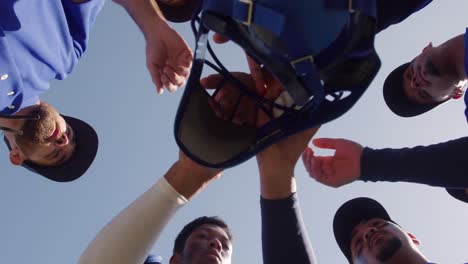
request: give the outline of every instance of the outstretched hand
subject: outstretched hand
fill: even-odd
[[[158,94],[162,94],[165,86],[168,91],[174,92],[179,87],[183,86],[188,78],[193,57],[192,51],[180,35],[166,23],[161,23],[156,31],[160,34],[152,34],[148,36],[146,50],[146,61],[147,67],[151,75],[153,82],[156,86]]]
[[[315,156],[313,150],[308,146],[302,155],[302,159],[305,167],[311,177],[323,184],[336,188],[352,182],[359,179],[361,174],[360,165],[361,156],[363,147],[357,143],[349,140],[341,139],[317,138],[312,141],[316,147],[335,150],[334,156]]]

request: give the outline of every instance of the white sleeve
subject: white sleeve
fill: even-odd
[[[166,224],[179,208],[187,202],[187,199],[181,195],[162,177],[158,182],[114,218],[114,219],[103,228],[80,257],[79,264],[142,264],[151,248],[158,238]]]

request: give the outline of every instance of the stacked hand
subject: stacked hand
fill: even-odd
[[[166,23],[159,23],[158,28],[154,31],[159,34],[147,34],[146,59],[147,67],[151,75],[153,82],[156,86],[158,94],[163,94],[163,87],[172,92],[184,85],[189,75],[191,65],[193,57],[192,51],[180,35]]]
[[[321,183],[335,188],[350,183],[359,179],[361,174],[360,165],[362,150],[362,146],[355,142],[343,139],[337,139],[319,138],[312,141],[314,145],[320,148],[331,149],[335,150],[335,154],[332,156],[315,156],[313,150],[309,147],[303,152],[302,159],[304,164],[310,176]]]

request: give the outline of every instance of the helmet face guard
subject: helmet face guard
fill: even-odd
[[[263,149],[294,133],[326,123],[342,115],[354,105],[370,84],[380,68],[380,61],[373,45],[375,30],[375,1],[358,1],[356,5],[347,0],[326,0],[303,1],[265,0],[261,1],[237,0],[205,0],[200,16],[191,19],[196,39],[195,54],[191,72],[176,116],[175,127],[175,138],[182,151],[191,158],[202,165],[221,168],[234,166],[248,159]],[[209,45],[207,34],[211,31],[226,36],[245,50],[247,54],[264,67],[281,83],[294,103],[286,106],[268,100],[254,92],[233,76],[221,63]],[[223,87],[211,87],[217,89],[211,96],[199,82],[205,64],[221,74],[226,80],[235,84],[242,97],[252,101],[270,117],[270,121],[262,126],[258,127],[235,123],[218,117],[214,112],[210,104],[216,94]],[[208,51],[216,64],[206,60],[205,56]],[[280,110],[282,114],[278,116],[271,110]]]

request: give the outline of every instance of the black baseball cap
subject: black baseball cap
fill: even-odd
[[[171,1],[171,4],[167,4],[160,0],[156,0],[157,4],[163,15],[167,20],[172,22],[179,23],[188,21],[191,19],[193,14],[197,11],[199,6],[203,1],[199,0],[179,0]]]
[[[390,73],[387,77],[384,83],[383,92],[384,98],[387,105],[392,111],[394,113],[402,117],[413,117],[424,113],[432,109],[445,101],[441,102],[425,104],[421,104],[410,100],[406,95],[404,91],[403,80],[405,71],[410,66],[411,62],[402,65],[397,68]]]
[[[72,157],[69,160],[62,164],[57,166],[44,166],[38,165],[30,161],[24,161],[21,166],[33,172],[43,176],[51,180],[58,182],[67,182],[74,181],[85,173],[91,165],[96,155],[98,147],[98,137],[96,131],[87,123],[79,119],[67,116],[61,115],[69,126],[73,129],[76,143],[75,150]],[[4,140],[10,151],[11,149],[8,140],[4,136]]]
[[[341,250],[350,263],[352,263],[351,247],[350,247],[352,236],[352,232],[355,226],[363,222],[373,218],[380,218],[396,224],[391,218],[383,206],[378,202],[370,198],[364,197],[360,197],[348,201],[339,208],[335,214],[333,222],[333,230],[336,241]]]
[[[464,189],[450,188],[446,188],[446,190],[450,195],[456,199],[466,203],[468,203],[468,194],[466,190]]]

